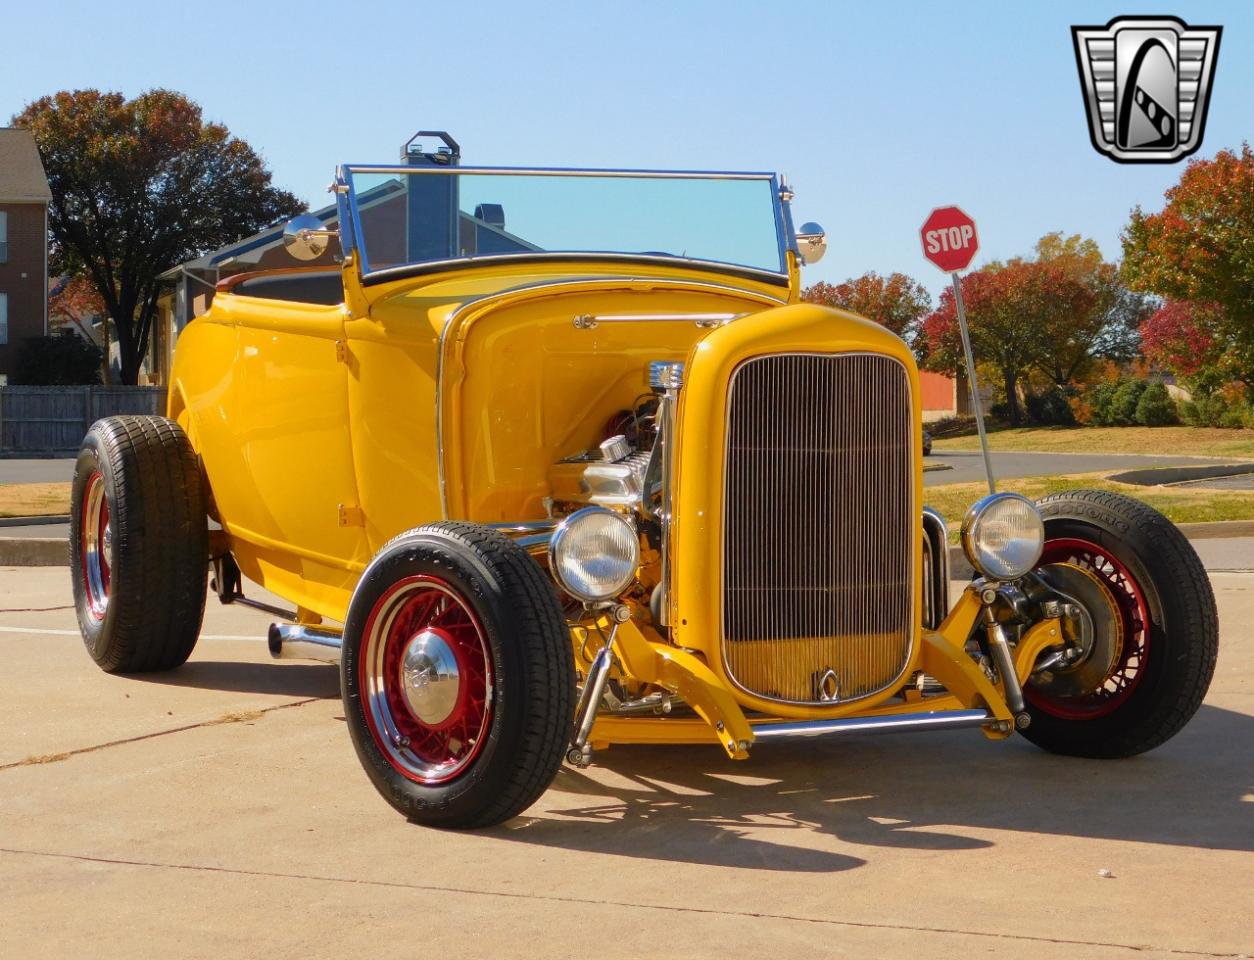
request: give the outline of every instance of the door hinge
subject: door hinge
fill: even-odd
[[[359,506],[342,503],[338,505],[338,523],[340,527],[357,526],[365,526],[365,520],[364,513]]]
[[[349,359],[349,350],[346,341],[341,339],[335,341],[336,358],[337,362],[344,363],[348,363]]]

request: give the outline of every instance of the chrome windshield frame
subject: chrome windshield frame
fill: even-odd
[[[624,168],[579,168],[387,165],[350,163],[337,166],[336,187],[350,216],[351,235],[342,245],[346,256],[350,250],[363,283],[367,285],[401,277],[481,264],[542,259],[564,259],[642,262],[673,265],[677,262],[703,269],[721,271],[778,284],[789,283],[787,252],[795,251],[788,200],[791,194],[776,173],[761,171],[648,170]],[[767,182],[770,186],[780,268],[775,270],[724,261],[630,253],[586,251],[545,251],[523,254],[498,254],[449,258],[371,269],[363,240],[360,212],[353,177],[357,174],[370,174],[414,176],[506,176],[616,178],[630,179],[751,180]]]

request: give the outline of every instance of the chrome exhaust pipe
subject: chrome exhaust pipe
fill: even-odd
[[[299,624],[287,624],[271,623],[268,633],[268,645],[272,657],[276,659],[295,659],[314,660],[332,663],[340,663],[342,639],[341,632],[333,629]]]
[[[970,709],[916,714],[907,714],[826,720],[754,724],[752,727],[756,741],[769,740],[803,739],[856,733],[905,732],[914,730],[971,727],[981,726],[996,721],[990,711],[979,709]]]

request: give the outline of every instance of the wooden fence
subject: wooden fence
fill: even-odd
[[[166,390],[161,387],[47,386],[0,386],[0,456],[42,456],[77,452],[90,425],[100,418],[118,414],[165,414]]]

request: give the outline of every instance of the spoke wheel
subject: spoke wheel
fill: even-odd
[[[348,729],[360,762],[382,797],[410,821],[436,827],[475,828],[502,822],[532,805],[552,781],[565,755],[574,708],[575,677],[571,641],[554,584],[526,550],[497,531],[471,523],[442,521],[407,531],[385,544],[367,567],[355,589],[345,622],[341,666],[341,690]]]
[[[409,779],[428,784],[446,782],[462,773],[480,752],[491,720],[492,669],[488,641],[474,612],[447,582],[425,574],[400,580],[379,599],[366,622],[361,689],[372,737],[396,770]]]
[[[83,496],[80,526],[83,585],[88,613],[97,621],[103,620],[108,606],[112,557],[112,532],[110,524],[110,514],[103,476],[98,470],[88,478]]]
[[[1129,757],[1157,747],[1182,729],[1200,706],[1214,672],[1218,641],[1216,607],[1207,574],[1187,538],[1163,516],[1135,499],[1105,491],[1079,490],[1056,493],[1038,501],[1045,524],[1046,540],[1042,557],[1042,576],[1085,607],[1093,619],[1093,640],[1077,663],[1042,672],[1025,685],[1024,692],[1031,723],[1019,733],[1043,748],[1064,755],[1097,758]]]
[[[1077,538],[1066,538],[1046,542],[1040,565],[1069,564],[1085,570],[1106,587],[1113,602],[1121,631],[1120,651],[1106,675],[1084,695],[1069,697],[1052,696],[1029,683],[1024,690],[1026,699],[1034,706],[1056,717],[1075,720],[1093,719],[1111,714],[1127,701],[1145,675],[1150,651],[1150,619],[1144,591],[1127,568],[1109,549],[1089,540]]]

